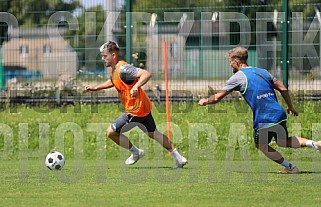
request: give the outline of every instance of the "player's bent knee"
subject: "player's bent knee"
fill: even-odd
[[[261,151],[267,151],[268,149],[268,145],[264,144],[258,144],[254,145],[257,146],[255,147]]]
[[[155,132],[148,132],[147,135],[151,138],[153,139],[154,137]]]
[[[257,149],[261,149],[260,148],[259,144],[255,144],[255,146]]]
[[[112,138],[113,136],[116,132],[115,133],[111,127],[109,127],[106,131],[106,133],[107,137]]]

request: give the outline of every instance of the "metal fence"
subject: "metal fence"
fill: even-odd
[[[321,89],[320,49],[321,33],[320,1],[314,0],[268,1],[262,0],[234,1],[209,0],[167,1],[146,1],[116,0],[112,1],[96,0],[80,1],[78,5],[68,1],[62,5],[52,5],[45,3],[34,5],[27,1],[8,1],[0,0],[1,15],[1,38],[2,66],[0,71],[3,94],[21,100],[43,91],[55,91],[53,99],[61,101],[60,92],[64,90],[75,90],[75,93],[67,93],[69,98],[76,94],[84,97],[88,101],[88,94],[80,93],[85,84],[97,84],[108,79],[106,70],[100,60],[98,47],[107,40],[114,40],[119,43],[123,57],[127,62],[150,71],[153,75],[152,80],[144,87],[152,95],[156,90],[164,89],[164,77],[163,42],[166,41],[168,53],[169,85],[172,95],[194,97],[207,94],[209,90],[219,90],[232,73],[226,58],[227,51],[236,46],[246,47],[249,51],[249,65],[266,68],[292,90],[303,90],[317,92]],[[115,92],[111,90],[99,94],[98,97],[117,96]]]

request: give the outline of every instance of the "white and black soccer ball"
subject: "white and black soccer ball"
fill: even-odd
[[[64,167],[65,161],[63,154],[57,151],[54,151],[47,154],[45,161],[45,165],[49,168],[47,169],[54,170],[60,170]]]

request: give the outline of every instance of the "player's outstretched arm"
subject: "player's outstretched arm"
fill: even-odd
[[[111,80],[109,80],[107,81],[102,83],[96,86],[86,85],[85,88],[86,91],[96,91],[104,89],[106,89],[110,88],[114,86]]]
[[[294,116],[298,116],[298,112],[296,111],[294,107],[290,96],[289,93],[288,89],[278,80],[273,83],[273,87],[280,92],[288,107],[287,111],[289,114],[293,114]]]
[[[204,106],[210,104],[214,104],[218,102],[222,99],[231,92],[224,90],[222,90],[217,93],[213,95],[208,98],[202,98],[198,103],[200,106]]]

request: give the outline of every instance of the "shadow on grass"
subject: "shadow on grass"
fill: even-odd
[[[257,172],[251,171],[253,172],[247,171],[231,171],[234,172],[238,173],[251,174],[257,173],[260,174],[273,174],[288,175],[286,174],[282,174],[277,171],[255,171]],[[300,171],[300,174],[321,174],[321,171]]]
[[[321,171],[301,171],[300,175],[301,174],[321,174]]]
[[[172,167],[168,166],[137,166],[133,167],[129,167],[127,168],[134,169],[169,169],[176,170],[189,169],[187,168],[178,168],[176,169]]]

